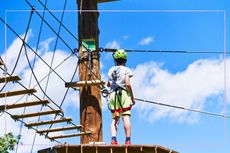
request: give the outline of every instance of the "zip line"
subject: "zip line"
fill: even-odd
[[[221,52],[215,51],[197,51],[181,50],[137,50],[123,49],[127,52],[148,53],[176,53],[187,54],[185,53],[190,54],[230,54],[230,52],[224,52],[226,51]],[[114,52],[118,49],[104,48],[100,48],[99,51],[102,52]]]
[[[135,100],[140,101],[146,103],[154,104],[155,105],[159,105],[163,106],[168,107],[179,109],[193,112],[200,113],[208,115],[217,116],[219,117],[230,118],[230,116],[222,114],[215,113],[211,112],[204,111],[193,109],[183,107],[179,106],[171,105],[167,104],[154,101],[145,100],[137,98],[135,98]]]

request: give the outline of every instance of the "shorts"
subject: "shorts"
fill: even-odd
[[[128,92],[125,90],[121,90],[121,95],[117,94],[117,95],[115,99],[116,92],[114,91],[110,94],[109,99],[109,106],[111,110],[120,109],[130,107],[132,104],[132,102],[129,92]],[[122,116],[127,115],[131,116],[131,111],[129,110],[125,110],[127,111],[113,113],[112,111],[112,116],[113,118]],[[119,102],[118,100],[120,100],[120,103]],[[116,102],[115,101],[116,98]],[[120,106],[122,105],[122,107]],[[118,94],[118,91],[117,92]],[[116,104],[116,107],[115,105]],[[121,103],[121,105],[120,104]]]

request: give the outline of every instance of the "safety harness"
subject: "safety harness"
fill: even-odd
[[[113,116],[117,116],[116,114],[124,112],[131,110],[132,107],[132,103],[131,105],[127,107],[123,107],[121,101],[122,94],[122,90],[126,91],[127,93],[127,90],[121,87],[118,87],[111,92],[115,92],[114,107],[114,109],[111,109],[109,106],[110,111],[115,115]],[[116,108],[117,104],[117,101],[120,106],[120,108]]]

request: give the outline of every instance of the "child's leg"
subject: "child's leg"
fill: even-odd
[[[130,115],[126,115],[122,116],[122,117],[124,125],[125,132],[126,134],[126,138],[130,138],[131,134],[131,126],[130,119]]]
[[[116,137],[117,133],[117,130],[119,121],[119,117],[116,117],[112,119],[111,128],[111,135],[112,137]]]

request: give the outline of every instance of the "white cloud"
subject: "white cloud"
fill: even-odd
[[[18,38],[17,37],[7,49],[7,51],[0,57],[3,57],[4,62],[6,65],[9,73],[10,72],[12,71],[15,64],[15,63],[21,49],[21,57],[25,57],[25,49],[26,48],[22,47],[22,41]],[[27,66],[25,58],[21,58],[18,60],[17,69],[15,72],[15,73],[19,73]],[[26,42],[33,36],[32,31],[33,30],[29,30],[27,34],[26,40],[25,40]],[[24,34],[19,37],[23,38],[24,36]]]
[[[134,70],[134,78],[132,79],[134,91],[136,97],[140,98],[159,102],[171,105],[179,106],[193,109],[204,110],[208,98],[213,97],[217,97],[222,95],[224,91],[224,64],[223,60],[219,59],[214,60],[210,59],[202,59],[197,61],[196,61],[189,65],[186,70],[173,74],[161,68],[161,65],[155,62],[150,62],[138,65]],[[151,122],[159,120],[163,118],[168,118],[174,121],[190,123],[193,123],[198,121],[199,114],[168,107],[137,102],[139,112],[141,116]],[[227,84],[227,90],[230,90],[229,81]],[[229,67],[230,62],[229,59],[227,62]],[[227,78],[230,76],[228,71]],[[221,102],[223,104],[223,98]]]
[[[142,39],[139,43],[141,45],[148,45],[153,42],[154,42],[154,37],[153,36],[149,36],[147,37]]]
[[[106,44],[106,48],[119,49],[120,48],[120,44],[116,41],[114,40]]]

